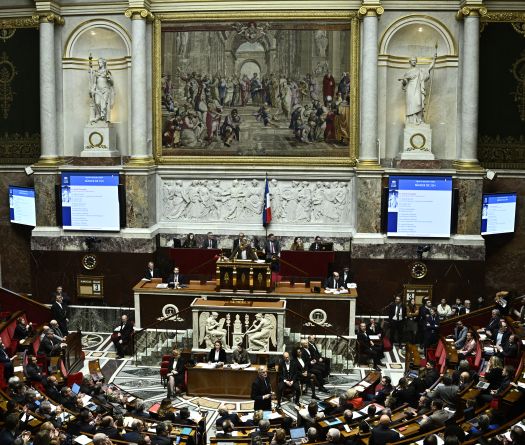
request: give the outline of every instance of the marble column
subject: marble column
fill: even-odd
[[[40,69],[40,117],[41,139],[41,151],[40,164],[54,164],[58,163],[59,157],[57,146],[57,129],[56,84],[55,61],[55,16],[52,14],[40,17],[39,41],[40,57],[39,67]]]
[[[363,18],[362,70],[361,129],[361,140],[359,158],[359,167],[364,167],[368,168],[378,166],[378,151],[377,147],[378,127],[378,101],[377,97],[378,93],[378,43],[377,39],[378,31],[378,16],[384,12],[382,6],[362,6],[358,12]]]
[[[152,163],[152,156],[147,143],[148,136],[147,113],[148,108],[147,103],[147,91],[146,24],[146,19],[151,18],[151,13],[145,9],[130,9],[126,11],[126,16],[131,18],[132,22],[132,50],[131,95],[131,155],[130,164],[144,165]]]
[[[462,73],[461,96],[462,102],[461,125],[461,145],[458,159],[456,162],[457,168],[480,169],[477,157],[478,125],[479,72],[479,49],[480,15],[486,14],[486,9],[482,7],[471,7],[465,6],[460,11],[460,15],[463,16],[464,26],[463,34]]]

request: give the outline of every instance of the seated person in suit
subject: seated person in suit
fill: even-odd
[[[184,361],[180,356],[180,352],[177,348],[173,348],[172,355],[168,363],[168,375],[167,373],[168,380],[168,398],[171,398],[175,394],[179,393],[184,384],[185,376],[185,365]]]
[[[249,355],[245,348],[243,347],[242,343],[238,343],[238,344],[233,352],[232,357],[232,362],[236,364],[250,364],[251,362]]]
[[[208,232],[204,241],[201,247],[205,249],[216,249],[218,248],[218,244],[212,232]]]
[[[289,389],[293,391],[294,395],[294,403],[298,405],[300,396],[299,381],[299,374],[297,364],[290,360],[289,352],[284,352],[281,360],[279,363],[279,379],[278,384],[277,407],[280,407],[281,398],[285,389]]]
[[[154,264],[151,260],[148,264],[143,278],[146,280],[150,280],[154,278],[160,278],[160,274],[159,269],[155,268]]]
[[[509,336],[508,340],[505,344],[496,347],[496,354],[501,357],[510,358],[517,358],[520,350],[520,340],[518,336],[513,334]]]
[[[196,248],[197,246],[196,240],[194,235],[193,233],[189,233],[184,240],[183,244],[182,245],[183,248]]]
[[[399,440],[400,436],[398,432],[394,429],[390,429],[390,425],[391,421],[388,415],[381,415],[379,421],[379,425],[373,428],[371,434],[369,441],[369,445],[384,445],[388,443],[393,443]]]
[[[295,237],[294,240],[293,244],[291,246],[290,250],[297,251],[304,251],[304,246],[303,241],[301,237]]]
[[[38,350],[38,354],[42,354],[49,357],[54,356],[59,356],[62,348],[66,346],[64,343],[62,343],[55,338],[53,331],[50,328],[46,333],[44,338],[42,339]]]
[[[374,335],[379,335],[381,338],[383,334],[383,329],[377,322],[375,318],[371,318],[369,324],[367,324],[366,332],[369,336]]]
[[[320,236],[316,236],[314,242],[310,245],[309,250],[310,251],[321,251],[322,249],[322,240]]]
[[[251,247],[245,237],[242,241],[232,253],[230,257],[230,260],[240,259],[245,260],[249,260],[256,261],[258,258],[256,254]]]
[[[330,277],[325,280],[324,287],[326,289],[333,289],[337,290],[345,288],[341,280],[338,272],[334,271],[331,277]]]
[[[173,273],[168,276],[167,281],[169,287],[180,288],[181,285],[185,284],[185,279],[182,274],[181,276],[178,266],[174,266]]]
[[[17,320],[17,324],[14,332],[13,337],[16,340],[21,340],[26,338],[31,334],[32,330],[32,323],[27,323],[26,320],[22,317],[18,317]]]
[[[6,350],[5,349],[2,339],[0,337],[0,361],[4,366],[4,378],[7,383],[8,379],[14,375],[14,368],[10,358]]]
[[[43,380],[43,376],[40,368],[37,363],[37,358],[34,356],[30,356],[28,360],[28,362],[25,368],[25,374],[27,375],[27,379],[32,382],[35,381],[40,382]]]
[[[440,399],[436,399],[431,402],[432,414],[431,412],[430,416],[423,415],[423,420],[420,426],[419,432],[422,433],[428,432],[434,429],[439,428],[445,425],[445,422],[454,414],[447,411],[443,408],[443,403]]]
[[[491,313],[491,318],[489,322],[485,328],[478,329],[477,333],[485,333],[487,337],[494,338],[496,335],[499,329],[500,318],[500,314],[499,310],[495,309],[493,309]]]
[[[212,348],[208,354],[208,362],[211,363],[222,363],[222,364],[226,363],[226,352],[223,348],[222,346],[222,342],[218,340],[214,342],[214,348]]]
[[[381,361],[382,355],[383,357],[382,347],[378,345],[375,345],[366,332],[366,323],[360,323],[359,330],[357,335],[357,339],[359,351],[360,354],[365,354],[369,356],[373,359],[375,369],[380,370],[379,366],[384,366]]]
[[[231,414],[227,409],[224,405],[218,408],[218,417],[216,421],[216,428],[220,427],[225,420],[230,420],[233,424],[235,426],[239,425],[241,422],[237,414],[233,412]]]

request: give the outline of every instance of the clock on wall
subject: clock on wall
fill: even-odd
[[[96,255],[92,254],[87,254],[82,257],[81,263],[85,270],[92,270],[96,268],[97,264],[97,259]]]
[[[424,262],[419,261],[415,261],[410,267],[410,273],[412,277],[416,279],[420,279],[424,278],[427,275],[428,271],[428,269]]]

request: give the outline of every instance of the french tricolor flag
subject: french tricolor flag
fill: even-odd
[[[263,225],[264,227],[268,226],[271,222],[272,218],[271,207],[270,197],[269,184],[268,178],[266,176],[265,187],[264,197],[263,218]]]

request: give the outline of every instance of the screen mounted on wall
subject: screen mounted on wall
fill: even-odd
[[[36,226],[36,216],[35,193],[34,188],[21,187],[9,185],[9,202],[10,222],[13,223],[31,226]]]
[[[412,237],[450,237],[451,229],[452,195],[452,178],[448,176],[390,176],[389,180],[387,222],[387,236]]]
[[[65,230],[120,231],[119,176],[117,172],[63,172],[61,176],[61,191],[62,225]]]
[[[515,222],[517,193],[496,193],[492,194],[483,194],[482,204],[481,235],[488,235],[508,233],[513,233],[515,229]]]

